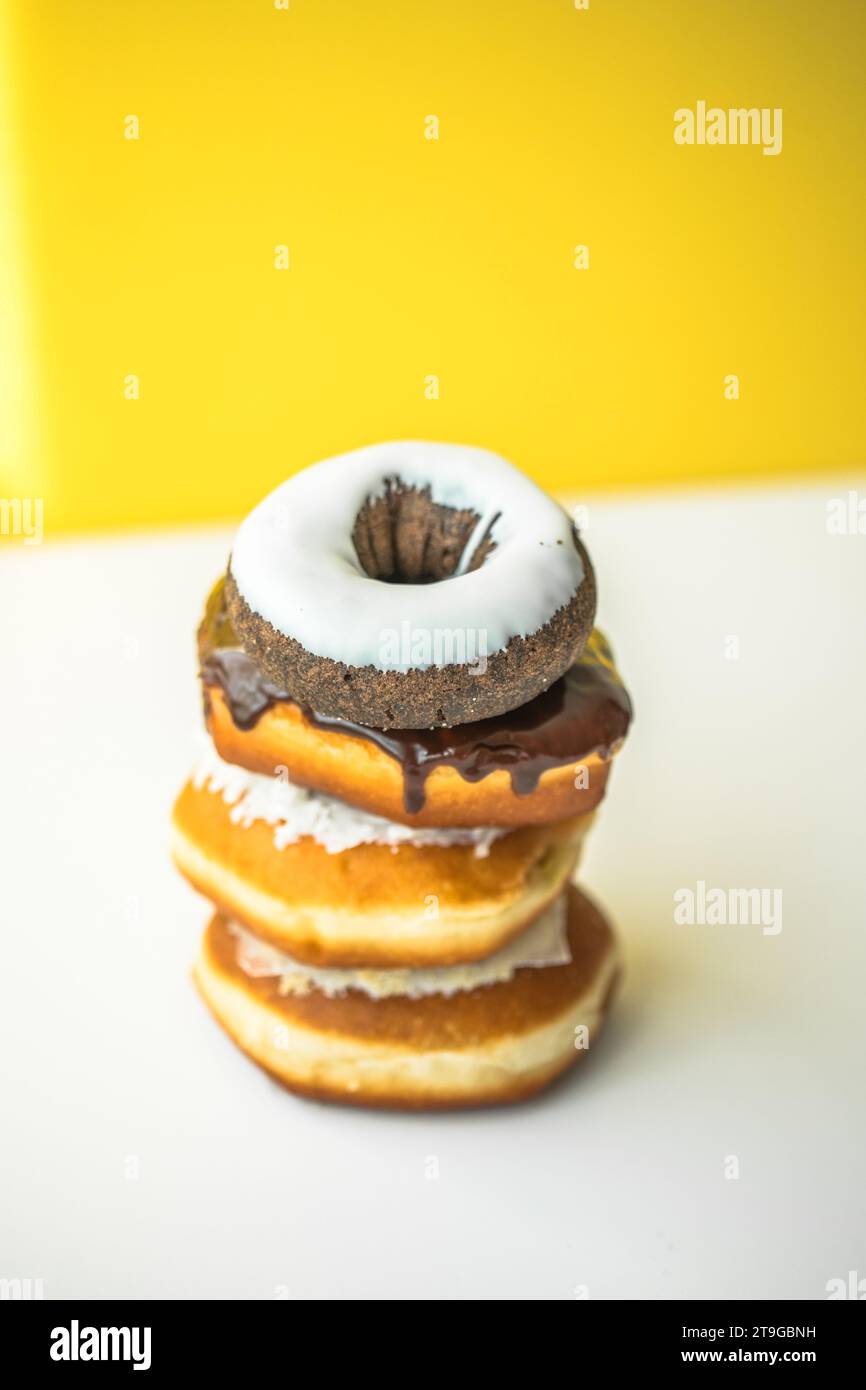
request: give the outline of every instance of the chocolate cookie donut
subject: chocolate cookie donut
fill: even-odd
[[[243,646],[280,690],[322,714],[380,728],[424,728],[449,726],[496,716],[525,704],[559,678],[578,658],[593,627],[597,593],[591,562],[567,514],[507,461],[486,451],[439,444],[403,443],[376,446],[324,461],[291,478],[254,509],[238,531],[226,583],[228,610]]]

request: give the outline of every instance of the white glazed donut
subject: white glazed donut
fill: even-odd
[[[595,611],[595,584],[591,564],[567,514],[506,460],[487,451],[444,444],[409,442],[373,446],[318,463],[286,481],[259,504],[239,527],[226,588],[232,621],[246,649],[281,690],[320,714],[374,726],[411,728],[462,723],[499,714],[523,704],[558,678],[578,657],[591,630]]]

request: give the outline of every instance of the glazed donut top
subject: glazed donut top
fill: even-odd
[[[370,446],[315,464],[285,482],[261,502],[241,524],[232,553],[231,572],[238,591],[253,612],[314,655],[352,666],[403,671],[426,666],[406,642],[383,652],[386,634],[400,633],[409,621],[413,630],[483,632],[486,653],[502,652],[513,637],[528,637],[544,626],[574,595],[585,577],[569,515],[505,459],[485,450],[437,443],[403,442]],[[434,504],[479,518],[451,577],[432,583],[392,583],[369,577],[361,563],[353,537],[356,522],[365,505],[396,484],[428,494]]]

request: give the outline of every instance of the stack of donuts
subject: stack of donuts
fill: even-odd
[[[182,873],[214,905],[195,969],[197,987],[218,1022],[257,1063],[295,1092],[317,1098],[397,1107],[438,1108],[517,1100],[537,1091],[592,1048],[618,975],[618,959],[611,927],[573,883],[581,848],[631,720],[631,704],[595,622],[596,592],[593,567],[569,516],[508,462],[485,451],[439,444],[378,445],[317,464],[288,480],[256,507],[239,528],[227,571],[208,599],[197,639],[207,735],[199,763],[175,803],[172,852]]]

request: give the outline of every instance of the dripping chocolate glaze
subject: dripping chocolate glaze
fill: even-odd
[[[526,795],[535,790],[544,771],[576,762],[594,753],[609,758],[626,734],[632,715],[631,701],[617,673],[605,638],[595,629],[580,660],[544,692],[522,707],[500,716],[449,728],[405,730],[381,730],[322,715],[300,704],[306,719],[316,727],[367,739],[402,765],[405,812],[416,815],[424,806],[426,777],[438,766],[451,766],[468,782],[477,782],[496,770],[508,770],[515,795]],[[239,647],[224,608],[221,582],[211,594],[199,633],[199,653],[206,700],[208,685],[221,688],[235,724],[244,731],[252,728],[269,707],[292,698],[265,679],[255,662]]]

